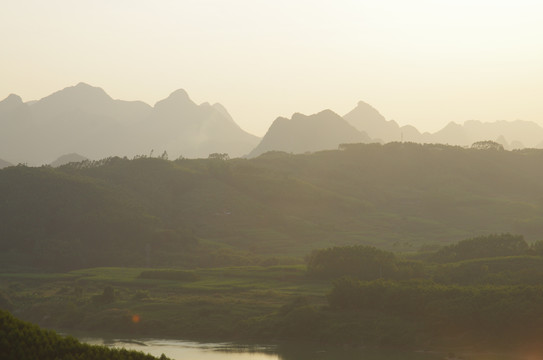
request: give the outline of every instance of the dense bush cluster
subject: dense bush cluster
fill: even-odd
[[[362,282],[350,279],[340,279],[334,283],[334,286],[328,297],[330,307],[335,310],[368,313],[380,313],[385,316],[407,320],[422,324],[431,333],[450,337],[459,335],[466,336],[478,341],[482,340],[498,344],[504,341],[514,344],[535,340],[543,330],[543,286],[482,286],[474,287],[436,284],[431,282],[396,282],[384,281]]]
[[[461,241],[455,244],[444,247],[431,256],[430,260],[443,263],[450,262],[455,262],[472,259],[511,256],[524,255],[528,254],[530,248],[522,235],[502,234],[490,234],[492,235],[482,236]]]

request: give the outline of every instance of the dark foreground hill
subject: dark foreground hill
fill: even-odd
[[[168,161],[161,158],[112,158],[97,162],[85,162],[53,168],[10,167],[0,171],[0,247],[3,264],[60,268],[115,265],[147,265],[216,266],[284,261],[285,257],[302,257],[313,249],[336,245],[363,244],[400,252],[412,252],[424,247],[446,245],[458,240],[483,234],[508,232],[524,235],[529,243],[540,239],[543,232],[543,166],[543,150],[506,151],[467,149],[458,147],[404,143],[391,143],[386,145],[372,144],[344,145],[338,150],[302,155],[271,152],[254,159],[225,160],[219,156],[209,159]]]
[[[69,360],[104,360],[108,359],[129,360],[154,360],[158,358],[139,352],[122,349],[111,349],[104,346],[93,346],[81,343],[72,337],[63,337],[52,331],[44,330],[35,325],[21,321],[4,311],[0,310],[0,358],[6,360],[54,360],[58,359]],[[164,354],[160,359],[168,360]]]

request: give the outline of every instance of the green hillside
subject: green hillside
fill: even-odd
[[[110,349],[104,346],[93,346],[81,343],[72,337],[63,337],[50,330],[44,330],[35,325],[18,320],[7,312],[0,310],[0,358],[6,360],[54,360],[58,359],[71,360],[104,360],[108,359],[125,360],[154,360],[158,358],[139,352],[122,349]],[[168,360],[164,355],[160,359]]]
[[[5,220],[0,228],[0,249],[10,265],[68,269],[93,266],[181,266],[185,267],[271,264],[297,262],[314,249],[338,245],[368,245],[395,252],[410,253],[445,245],[467,238],[490,233],[521,233],[529,243],[540,239],[543,228],[543,171],[543,150],[506,151],[470,149],[440,145],[424,145],[408,143],[342,145],[340,150],[300,155],[272,152],[253,159],[183,159],[169,161],[164,158],[108,158],[100,161],[66,165],[55,169],[18,166],[0,170],[0,217]]]

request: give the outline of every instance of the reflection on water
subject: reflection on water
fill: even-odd
[[[235,346],[231,344],[221,343],[199,343],[184,341],[150,339],[126,340],[122,339],[108,340],[93,338],[81,338],[80,340],[87,343],[95,345],[103,345],[131,350],[141,351],[158,357],[163,354],[172,359],[177,360],[232,360],[236,359],[249,360],[276,360],[283,359],[277,356],[276,347],[270,346]]]
[[[356,348],[313,348],[311,349],[292,346],[291,347],[281,348],[278,359],[285,360],[307,360],[311,359],[320,360],[402,360],[431,360],[444,359],[444,356],[433,353],[421,352],[411,352],[391,350],[372,350]]]
[[[474,360],[516,360],[521,359],[507,356],[499,356],[495,354],[480,354],[460,355],[426,352],[411,352],[388,350],[373,350],[354,348],[333,348],[313,346],[300,346],[296,345],[282,346],[262,346],[258,345],[242,346],[229,343],[201,343],[173,340],[145,339],[123,339],[107,340],[96,338],[81,338],[82,341],[90,344],[101,345],[140,351],[159,357],[162,353],[173,360],[232,360],[236,359],[247,360],[373,360],[438,360],[451,359]]]
[[[103,345],[140,351],[157,356],[164,354],[170,358],[176,360],[232,360],[236,359],[249,360],[353,360],[363,359],[368,360],[429,360],[444,359],[443,355],[439,356],[435,354],[424,353],[389,351],[384,350],[374,351],[359,349],[327,348],[292,346],[261,346],[255,345],[243,346],[226,343],[200,343],[172,340],[143,339],[133,340],[124,340],[120,339],[108,340],[93,338],[82,338],[81,340],[90,344]]]

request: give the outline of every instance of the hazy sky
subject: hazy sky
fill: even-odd
[[[295,112],[310,114],[329,108],[344,116],[360,99],[374,106],[388,119],[417,126],[420,130],[435,131],[450,121],[462,122],[471,119],[486,121],[525,119],[543,123],[543,1],[539,0],[426,0],[333,0],[268,0],[129,0],[3,0],[0,9],[0,99],[14,92],[27,101],[41,98],[55,91],[82,81],[103,88],[115,99],[142,100],[152,105],[179,88],[184,88],[195,102],[221,102],[243,129],[261,136],[277,116],[290,116]]]

